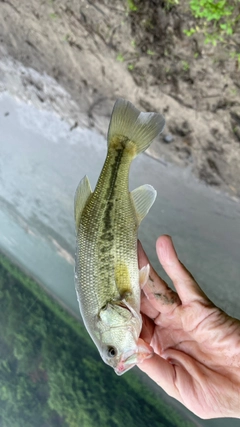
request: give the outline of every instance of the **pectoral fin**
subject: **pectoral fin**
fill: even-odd
[[[92,192],[89,180],[87,176],[84,176],[84,177],[80,182],[77,188],[75,193],[74,204],[74,210],[75,220],[76,230],[78,230],[81,216],[83,210]]]
[[[146,184],[142,186],[141,186],[134,190],[130,193],[134,204],[138,221],[139,225],[149,211],[154,202],[156,198],[157,193],[156,190],[150,185]]]
[[[139,283],[141,290],[147,283],[149,278],[150,268],[149,264],[145,265],[147,266],[142,267],[139,271]]]

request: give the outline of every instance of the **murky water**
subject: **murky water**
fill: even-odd
[[[53,113],[39,110],[4,93],[0,97],[0,204],[0,248],[6,252],[33,275],[75,314],[80,317],[73,282],[73,262],[75,242],[73,214],[73,200],[75,189],[80,179],[87,174],[94,187],[103,163],[106,152],[106,140],[94,132],[77,128],[71,131],[68,124]],[[161,234],[166,233],[172,235],[181,259],[197,279],[208,296],[219,306],[232,315],[240,318],[240,295],[239,291],[240,271],[240,204],[223,195],[198,183],[193,177],[174,167],[165,166],[156,160],[142,154],[134,161],[131,171],[130,185],[132,189],[145,183],[152,184],[158,191],[157,200],[141,227],[140,236],[147,254],[154,265],[162,274],[155,255],[155,240]],[[224,420],[198,421],[200,425],[223,426],[239,425],[239,420]]]

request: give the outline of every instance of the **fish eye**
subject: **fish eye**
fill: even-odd
[[[108,347],[107,353],[108,355],[108,357],[112,358],[116,356],[117,355],[117,351],[115,347]]]

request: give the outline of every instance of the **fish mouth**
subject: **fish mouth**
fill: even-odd
[[[152,347],[148,344],[144,342],[140,337],[137,342],[137,347],[124,353],[121,358],[115,369],[114,369],[116,374],[120,376],[129,370],[136,365],[143,362],[144,360],[149,358],[152,357],[153,353],[154,353]]]

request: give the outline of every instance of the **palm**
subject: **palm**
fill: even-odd
[[[169,394],[181,402],[196,414],[203,418],[226,416],[236,416],[233,410],[232,391],[236,390],[236,395],[240,396],[240,374],[236,375],[240,368],[239,344],[240,340],[240,322],[228,316],[212,304],[198,286],[190,274],[178,260],[170,239],[165,235],[158,240],[157,249],[160,261],[176,287],[178,294],[169,289],[165,283],[151,267],[150,274],[150,280],[143,288],[141,309],[143,316],[143,327],[141,337],[153,347],[154,356],[141,364],[139,368],[143,370]],[[140,246],[139,251],[139,262],[140,268],[149,262]]]

